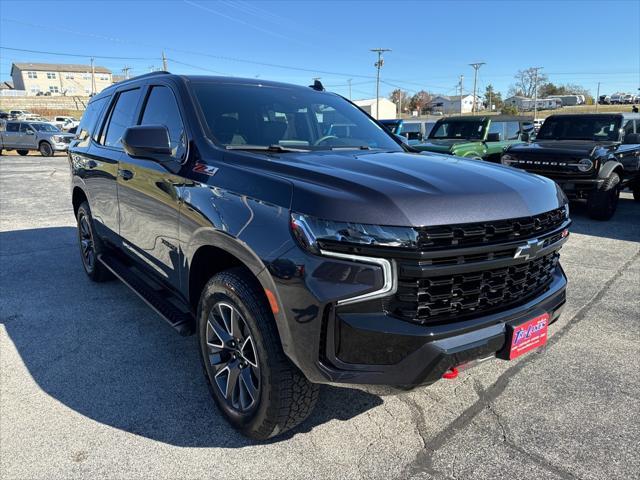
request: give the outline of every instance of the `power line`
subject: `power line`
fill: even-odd
[[[129,57],[113,56],[101,55],[81,54],[77,54],[57,52],[34,50],[26,49],[22,49],[10,47],[0,46],[0,49],[12,51],[41,54],[50,55],[73,57],[92,58],[112,59],[119,60],[154,60],[157,58],[145,57]]]

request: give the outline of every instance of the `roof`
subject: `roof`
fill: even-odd
[[[431,102],[432,101],[439,98],[444,99],[450,101],[460,101],[461,97],[460,95],[451,96],[443,95],[436,95],[432,98]],[[473,94],[469,93],[470,94],[463,95],[462,98],[473,97]],[[476,98],[480,98],[480,96],[476,96]]]
[[[492,121],[526,121],[533,122],[533,116],[498,115],[464,115],[466,116],[449,117],[445,117],[438,120],[439,121],[469,122],[474,121],[483,121],[489,119]]]
[[[93,70],[90,65],[72,64],[61,64],[39,63],[12,63],[12,70],[16,68],[22,71],[38,71],[61,72],[68,72],[89,73]],[[101,66],[94,66],[95,73],[102,73],[111,74],[110,70]]]

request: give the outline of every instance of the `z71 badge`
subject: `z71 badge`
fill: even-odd
[[[218,170],[218,168],[202,163],[196,163],[192,170],[193,172],[203,174],[209,176],[213,176]]]

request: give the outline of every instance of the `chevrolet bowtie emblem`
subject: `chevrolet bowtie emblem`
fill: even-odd
[[[537,239],[527,240],[527,243],[524,245],[518,246],[515,253],[513,258],[517,259],[521,258],[527,260],[536,256],[542,247],[544,242]]]

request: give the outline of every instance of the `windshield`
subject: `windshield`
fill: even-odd
[[[429,137],[433,139],[481,139],[483,135],[484,123],[479,121],[443,121],[436,124]]]
[[[421,125],[418,123],[404,123],[403,127],[403,131],[406,132],[421,132]]]
[[[215,140],[229,148],[243,148],[276,146],[301,150],[327,150],[343,148],[378,149],[402,151],[402,147],[374,122],[353,105],[337,95],[318,91],[275,86],[210,83],[195,83],[193,88],[209,128]]]
[[[541,127],[537,136],[537,140],[545,139],[562,140],[617,141],[619,138],[620,118],[612,116],[601,116],[597,117],[591,116],[572,116],[570,117],[550,117],[545,120]]]
[[[44,132],[60,132],[60,130],[56,127],[48,123],[33,123],[29,125],[34,129],[34,130]]]

